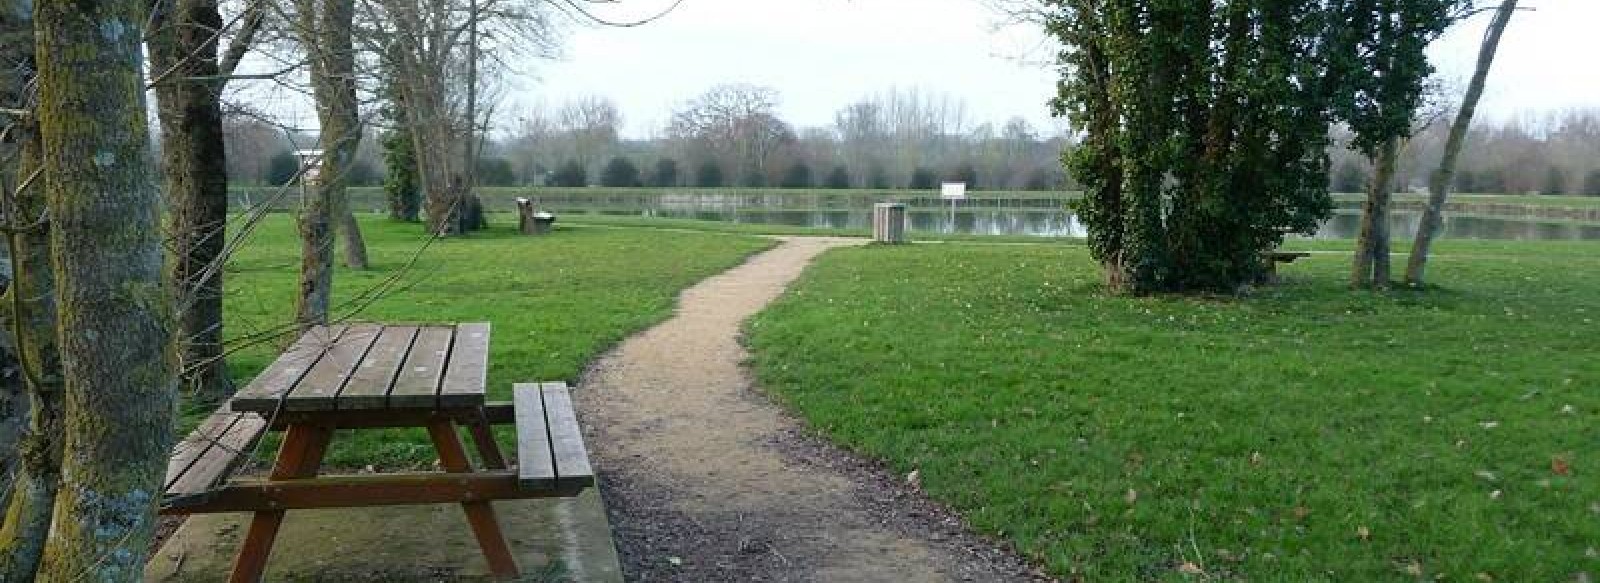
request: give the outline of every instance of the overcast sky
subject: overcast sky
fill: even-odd
[[[861,97],[896,87],[947,93],[965,102],[974,120],[1000,122],[1021,115],[1044,129],[1053,125],[1044,102],[1054,93],[1055,70],[1040,63],[1051,56],[1040,32],[1029,26],[997,27],[1001,19],[974,0],[683,0],[681,7],[660,20],[638,28],[572,27],[561,60],[532,63],[508,87],[502,124],[514,123],[516,111],[541,103],[554,104],[575,96],[598,95],[613,98],[623,111],[626,134],[637,137],[659,131],[676,106],[718,83],[738,82],[769,86],[781,92],[783,117],[800,127],[829,125],[836,110]],[[1600,106],[1600,74],[1594,73],[1594,59],[1600,55],[1600,0],[1523,0],[1537,10],[1518,13],[1504,39],[1483,105],[1486,115],[1503,117],[1533,111]],[[1457,27],[1433,48],[1434,59],[1446,78],[1464,88],[1487,16]],[[622,21],[658,12],[672,0],[624,0],[603,14]]]

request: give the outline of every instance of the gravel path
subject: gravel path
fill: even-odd
[[[627,579],[631,581],[1024,581],[1041,579],[1033,569],[1013,555],[967,532],[957,518],[879,467],[806,435],[801,425],[756,389],[742,364],[749,355],[737,340],[741,323],[778,296],[817,254],[835,247],[859,244],[859,239],[787,238],[778,246],[683,292],[677,316],[628,340],[598,362],[574,393],[597,467]]]

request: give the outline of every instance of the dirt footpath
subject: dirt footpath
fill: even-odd
[[[830,248],[861,243],[851,239],[789,238],[777,247],[683,292],[677,316],[628,340],[599,361],[574,393],[595,461],[628,581],[1037,581],[1036,572],[1013,555],[967,533],[956,518],[880,468],[805,435],[800,425],[755,388],[742,363],[749,356],[737,339],[741,323],[777,297],[816,255]]]

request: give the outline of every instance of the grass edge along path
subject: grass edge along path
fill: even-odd
[[[1090,581],[1156,580],[1347,581],[1584,581],[1600,573],[1600,360],[1593,358],[1600,307],[1600,256],[1594,243],[1444,242],[1433,272],[1443,288],[1375,294],[1344,289],[1345,256],[1317,255],[1285,269],[1287,281],[1247,299],[1107,296],[1084,249],[1068,246],[921,245],[837,250],[822,256],[787,295],[747,325],[758,380],[819,432],[906,473],[917,470],[926,492],[958,509],[978,530],[1005,537],[1058,575]]]

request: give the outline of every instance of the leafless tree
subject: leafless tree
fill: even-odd
[[[796,140],[792,128],[776,116],[778,94],[774,89],[742,84],[718,85],[679,108],[673,115],[667,133],[672,138],[693,144],[710,158],[721,161],[726,166],[736,169],[746,177],[765,177],[771,170],[768,165],[771,157],[782,146]]]
[[[1443,208],[1456,172],[1456,165],[1479,100],[1481,96],[1502,35],[1517,7],[1517,0],[1504,0],[1498,8],[1483,37],[1474,73],[1447,139],[1441,161],[1429,184],[1430,194],[1408,263],[1405,280],[1408,285],[1419,286],[1425,282],[1426,266],[1432,243],[1442,225]]]

